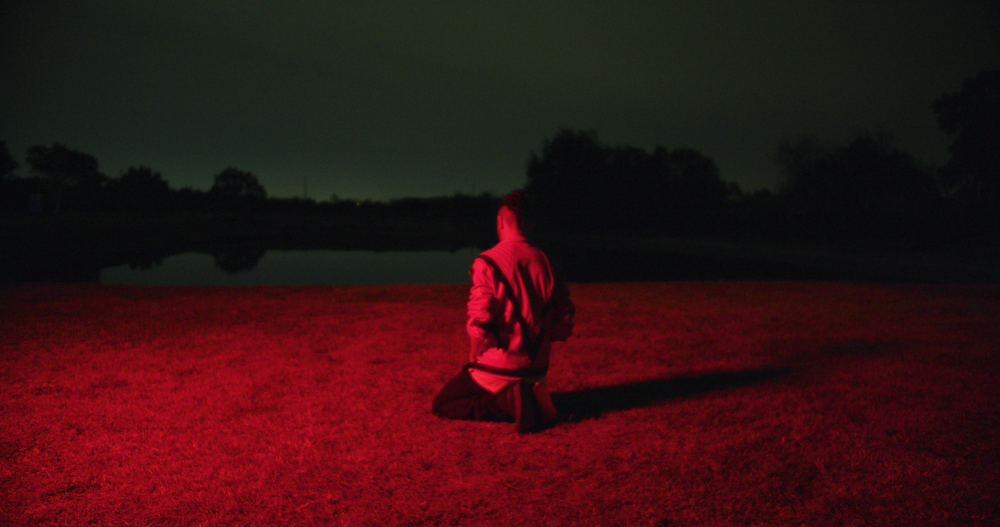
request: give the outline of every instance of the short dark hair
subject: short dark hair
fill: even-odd
[[[523,190],[517,189],[507,194],[501,201],[498,211],[506,208],[513,213],[517,221],[518,228],[523,231],[529,230],[533,223],[533,218],[529,201],[527,200]]]

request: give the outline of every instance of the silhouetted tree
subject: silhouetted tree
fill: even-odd
[[[142,166],[138,167],[130,167],[113,183],[124,208],[136,210],[161,210],[166,207],[170,196],[170,187],[159,172],[155,172],[149,167]]]
[[[678,179],[679,193],[699,206],[714,206],[724,202],[735,187],[728,185],[721,180],[719,171],[713,160],[692,149],[682,148],[673,150],[669,155],[670,164],[676,172]]]
[[[209,198],[226,206],[231,206],[263,203],[266,198],[266,191],[253,174],[230,167],[224,170],[215,176],[213,185],[208,193]]]
[[[53,196],[54,211],[59,212],[66,195],[75,195],[84,199],[95,199],[108,178],[99,172],[97,160],[91,155],[68,149],[63,144],[55,143],[51,147],[33,146],[28,149],[26,160],[32,171],[45,179]]]
[[[541,156],[532,153],[527,166],[528,182],[525,189],[529,197],[538,202],[539,223],[576,228],[623,228],[660,229],[669,224],[684,224],[686,229],[696,227],[726,202],[727,195],[739,194],[738,186],[725,184],[720,178],[718,169],[711,159],[691,149],[668,150],[659,146],[651,153],[631,146],[605,147],[599,143],[594,132],[562,129],[550,140],[544,141]]]
[[[562,129],[551,140],[543,141],[542,156],[537,156],[533,151],[528,163],[526,191],[529,197],[544,205],[537,210],[542,223],[563,224],[592,224],[603,216],[604,203],[599,202],[608,195],[600,191],[610,184],[604,149],[598,142],[594,131],[577,131]]]
[[[243,171],[231,167],[224,170],[215,176],[213,185],[210,190],[211,193],[228,196],[241,197],[262,198],[266,198],[266,192],[264,188],[252,173]]]
[[[621,227],[634,226],[654,227],[663,225],[666,220],[675,220],[681,216],[704,212],[706,206],[712,206],[699,189],[702,175],[717,174],[713,162],[693,150],[679,149],[672,152],[660,146],[655,147],[652,154],[633,146],[619,146],[609,150],[610,170],[615,182],[614,188],[604,193],[605,200],[614,201],[611,224]],[[698,161],[707,161],[709,170],[699,170]]]
[[[9,151],[4,141],[0,141],[0,180],[8,179],[14,175],[14,171],[18,168],[18,164]]]
[[[30,178],[17,177],[15,173],[19,165],[10,153],[4,142],[0,142],[0,212],[23,212],[31,210],[41,210],[41,192],[42,186],[40,178],[36,177]]]
[[[797,143],[785,143],[778,150],[776,160],[782,168],[786,179],[779,193],[799,215],[838,224],[835,228],[843,234],[858,234],[862,231],[877,233],[887,228],[898,230],[907,227],[907,222],[933,207],[940,195],[936,182],[930,172],[919,167],[912,156],[893,147],[890,135],[860,134],[847,145],[832,149],[821,146],[812,138],[804,138]]]
[[[265,255],[267,251],[265,247],[254,244],[248,245],[236,245],[219,248],[212,253],[215,266],[225,272],[226,274],[233,275],[254,269],[259,262]]]
[[[989,206],[1000,205],[1000,70],[988,70],[964,81],[961,91],[944,95],[934,102],[933,108],[940,126],[954,140],[949,148],[951,157],[942,172],[942,181],[960,197],[971,202]]]
[[[206,205],[206,192],[188,187],[185,187],[171,191],[170,195],[169,206],[172,210],[195,211],[201,211],[205,209]]]

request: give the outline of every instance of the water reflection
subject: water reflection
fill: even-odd
[[[481,250],[474,248],[453,251],[337,251],[329,250],[245,252],[186,253],[165,257],[160,264],[144,269],[123,265],[100,270],[99,282],[105,284],[174,285],[314,285],[326,284],[359,285],[419,283],[468,283],[468,267]]]
[[[216,266],[227,274],[232,275],[253,270],[268,251],[262,246],[235,245],[228,247],[223,247],[213,252],[212,255]]]

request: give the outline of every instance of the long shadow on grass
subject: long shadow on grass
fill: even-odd
[[[756,384],[780,377],[790,372],[792,368],[768,368],[726,372],[722,372],[645,381],[621,385],[591,388],[576,391],[550,394],[563,420],[574,421],[598,417],[605,411],[622,410],[657,404],[668,400],[699,395],[704,393]]]

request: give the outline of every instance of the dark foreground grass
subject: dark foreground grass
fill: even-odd
[[[1000,420],[1000,289],[995,287],[901,286],[780,283],[669,283],[573,285],[578,312],[577,337],[555,350],[550,382],[564,422],[540,434],[517,436],[509,425],[440,421],[428,412],[431,397],[465,359],[464,286],[196,288],[81,286],[11,286],[0,289],[0,524],[23,525],[992,525],[1000,519],[1000,480],[997,431]]]

